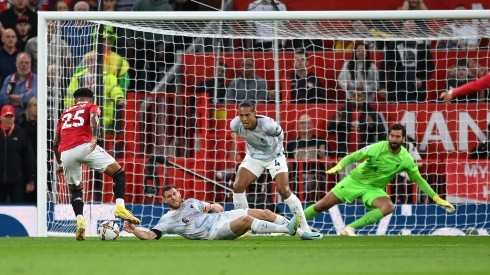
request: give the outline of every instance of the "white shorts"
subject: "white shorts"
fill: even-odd
[[[78,186],[82,180],[82,163],[92,168],[98,172],[103,173],[109,165],[115,162],[115,159],[107,153],[104,149],[99,146],[97,146],[92,152],[88,153],[91,143],[85,143],[65,151],[61,153],[61,159],[63,166],[65,181],[69,184]]]
[[[273,180],[277,174],[284,172],[288,173],[288,168],[285,156],[281,155],[270,161],[266,161],[258,160],[253,158],[248,155],[246,155],[243,161],[240,165],[239,168],[243,167],[253,173],[256,177],[260,177],[266,169],[267,169]]]
[[[248,215],[248,209],[237,209],[235,210],[227,211],[220,213],[220,217],[215,222],[209,231],[207,240],[231,240],[235,239],[240,236],[235,235],[231,230],[230,225],[231,221],[239,217]]]

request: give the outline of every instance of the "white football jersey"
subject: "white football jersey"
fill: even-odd
[[[253,130],[246,130],[240,120],[239,116],[236,116],[230,123],[231,130],[243,138],[246,143],[246,154],[251,156],[252,158],[265,161],[270,161],[284,154],[283,141],[284,136],[281,126],[271,118],[264,116],[256,116],[257,122],[257,127]]]
[[[163,234],[176,234],[188,239],[207,239],[210,230],[213,225],[220,217],[220,213],[203,213],[203,209],[207,203],[201,201],[193,198],[184,201],[179,209],[172,211],[170,211],[163,215],[156,226],[151,229],[159,230]]]

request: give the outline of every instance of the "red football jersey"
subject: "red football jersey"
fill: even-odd
[[[78,102],[64,111],[59,120],[56,129],[56,133],[60,135],[60,141],[58,149],[59,153],[75,147],[82,144],[87,143],[92,141],[92,133],[90,123],[90,114],[95,113],[100,117],[100,108],[96,104],[85,102]]]
[[[490,72],[489,74],[471,82],[469,82],[459,87],[453,89],[453,97],[456,97],[463,96],[475,93],[487,88],[490,88]]]

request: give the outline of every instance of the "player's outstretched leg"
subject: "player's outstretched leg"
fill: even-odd
[[[299,226],[301,221],[300,214],[295,214],[289,222],[288,221],[287,227],[291,236],[295,235],[297,230]]]
[[[125,208],[124,204],[125,184],[125,173],[123,169],[119,167],[118,171],[112,175],[114,184],[113,187],[113,191],[116,198],[116,208],[114,214],[116,218],[120,218],[128,221],[134,224],[140,224],[141,221],[137,218],[133,216],[131,212]]]
[[[116,206],[116,208],[114,214],[116,218],[120,218],[121,219],[126,220],[134,224],[140,224],[141,222],[140,220],[132,215],[132,213],[123,206]]]
[[[297,231],[297,235],[302,239],[306,240],[310,240],[319,239],[323,237],[322,233],[316,232],[312,232],[304,216],[302,206],[299,200],[295,195],[291,193],[291,195],[286,199],[284,201],[288,206],[292,213],[298,214],[300,217],[300,225]]]
[[[114,214],[116,218],[120,218],[121,219],[126,220],[134,224],[140,224],[141,221],[137,218],[132,215],[132,213],[123,206],[116,206],[116,208]]]

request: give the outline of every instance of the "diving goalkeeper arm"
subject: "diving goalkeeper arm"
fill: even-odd
[[[439,206],[445,210],[450,213],[454,213],[455,211],[455,207],[451,204],[445,200],[439,197],[439,196],[430,186],[417,169],[417,170],[412,172],[408,172],[408,174],[411,180],[415,182],[420,189],[426,194]]]

